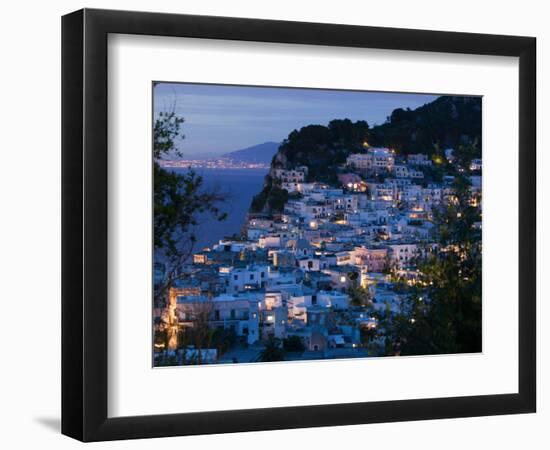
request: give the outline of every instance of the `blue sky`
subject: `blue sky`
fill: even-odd
[[[154,89],[154,107],[155,115],[162,111],[171,110],[174,106],[178,115],[184,117],[183,132],[186,138],[178,144],[184,155],[196,155],[211,156],[225,153],[268,141],[280,142],[293,130],[309,124],[326,124],[333,119],[365,120],[371,125],[383,123],[395,108],[416,108],[435,99],[436,95],[324,90],[193,84],[181,83],[160,83]]]

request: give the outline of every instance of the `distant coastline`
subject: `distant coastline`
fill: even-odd
[[[199,160],[195,159],[185,160],[186,159],[178,160],[165,160],[159,161],[159,165],[164,168],[192,168],[215,169],[269,169],[271,164],[255,162],[239,161],[228,158],[217,158],[215,159]]]

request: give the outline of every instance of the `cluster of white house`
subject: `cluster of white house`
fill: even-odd
[[[393,290],[386,274],[391,267],[414,282],[418,274],[416,259],[434,250],[431,216],[432,207],[453,199],[450,177],[438,183],[425,183],[423,169],[433,164],[425,154],[409,155],[406,161],[399,161],[391,150],[378,148],[350,155],[339,177],[341,187],[307,181],[307,167],[297,167],[290,170],[273,170],[272,174],[288,192],[299,193],[286,203],[283,213],[275,216],[249,216],[241,239],[224,239],[217,244],[194,255],[193,263],[188,269],[191,280],[172,288],[170,296],[170,312],[177,318],[179,326],[193,326],[202,313],[211,327],[231,328],[249,344],[261,343],[271,336],[280,339],[299,336],[308,352],[328,352],[340,349],[361,351],[361,327],[376,327],[376,320],[366,313],[374,308],[399,308],[401,296]],[[369,308],[350,304],[349,289],[354,286],[365,287],[371,301]],[[472,198],[478,198],[481,188],[481,176],[472,173]]]

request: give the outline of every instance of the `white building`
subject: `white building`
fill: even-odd
[[[393,262],[400,268],[408,266],[412,261],[415,257],[419,256],[419,252],[418,247],[416,243],[390,243],[388,245],[389,251],[388,255],[391,261]]]
[[[312,296],[304,294],[294,294],[296,295],[291,295],[287,301],[288,317],[294,319],[300,320],[307,323],[307,307],[311,306]]]
[[[429,159],[427,154],[411,154],[407,156],[407,160],[409,164],[419,166],[431,166],[433,162]]]
[[[275,168],[274,172],[275,177],[283,183],[303,183],[307,174],[307,167],[299,167],[294,170],[276,169]]]
[[[321,261],[319,258],[311,257],[303,257],[299,259],[298,258],[297,263],[300,269],[304,271],[317,271],[321,270]]]
[[[244,268],[231,268],[228,272],[228,286],[227,293],[236,293],[244,291],[251,288],[263,288],[268,280],[268,266],[262,265],[251,265]]]
[[[411,178],[416,179],[420,179],[424,178],[424,173],[420,170],[415,170],[409,169],[409,174],[407,175]]]
[[[369,193],[372,200],[379,201],[384,201],[388,202],[393,201],[398,199],[398,194],[399,190],[395,186],[391,184],[381,183],[369,183]]]
[[[469,167],[471,171],[477,171],[482,170],[482,160],[480,159],[472,159]]]
[[[364,170],[370,170],[373,166],[373,160],[371,155],[367,153],[358,153],[349,155],[346,161],[346,164],[351,167]]]
[[[269,235],[260,237],[258,240],[258,246],[261,248],[280,248],[282,243],[281,241],[281,237],[278,233],[273,235]]]
[[[391,171],[394,164],[394,155],[392,151],[387,148],[369,148],[368,151],[372,158],[372,166],[374,170],[381,169]]]
[[[178,297],[176,307],[176,313],[180,322],[186,327],[186,323],[193,324],[202,317],[208,321],[209,328],[218,328],[231,329],[239,336],[246,336],[249,345],[259,340],[259,324],[260,318],[259,313],[258,302],[259,296],[247,294],[230,295],[226,294],[210,299],[203,296],[182,296]]]
[[[373,171],[385,170],[390,171],[394,164],[395,159],[392,151],[386,148],[368,148],[367,153],[357,153],[349,155],[346,161],[346,164],[351,167],[368,171],[375,170]]]
[[[392,171],[395,177],[400,178],[408,178],[409,176],[409,168],[405,165],[396,164],[395,166],[394,164]]]
[[[263,298],[258,305],[262,310],[271,310],[275,308],[283,307],[283,296],[282,292],[278,291],[269,291],[265,293]]]
[[[316,305],[321,306],[330,307],[336,309],[349,309],[349,296],[345,293],[334,291],[319,291],[316,295]]]
[[[275,338],[282,339],[286,338],[286,328],[288,321],[288,311],[286,307],[277,307],[270,310],[262,311],[262,323],[263,327],[262,331],[263,335],[263,339],[267,339],[270,336],[274,336]]]

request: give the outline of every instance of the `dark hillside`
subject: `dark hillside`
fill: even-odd
[[[481,157],[482,107],[481,97],[470,97],[442,96],[434,101],[414,110],[395,109],[387,122],[371,129],[369,135],[369,143],[374,146],[381,146],[393,148],[400,154],[421,153],[433,154],[435,149],[456,148],[461,145],[468,145],[476,143]]]
[[[271,169],[291,169],[301,166],[308,166],[308,181],[317,181],[335,185],[339,168],[350,154],[362,151],[367,144],[372,147],[388,147],[396,150],[397,155],[405,155],[411,153],[441,154],[445,148],[459,149],[463,146],[470,146],[473,150],[470,158],[481,157],[481,117],[482,105],[480,97],[443,96],[414,110],[400,108],[393,111],[386,123],[370,128],[366,121],[353,122],[348,119],[331,121],[327,126],[319,125],[309,125],[297,130],[292,131],[280,146],[271,163]],[[251,212],[271,213],[280,211],[286,200],[286,192],[279,188],[271,170],[265,181],[263,190],[252,200]]]

